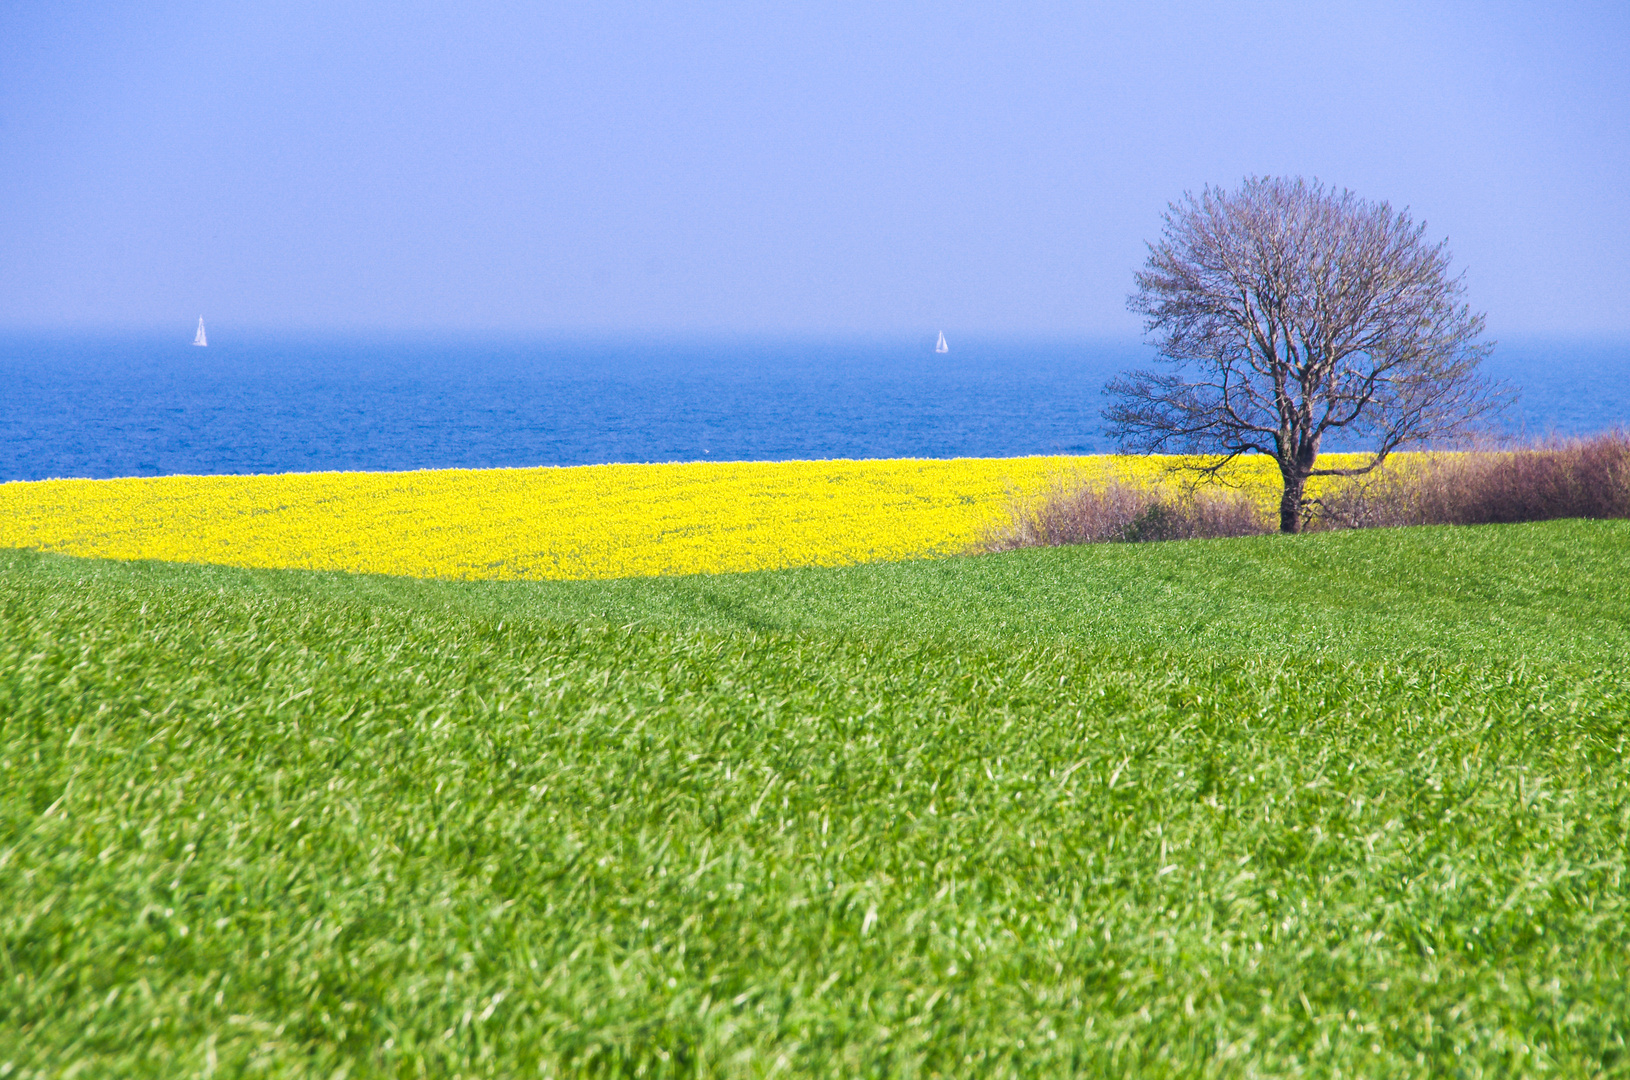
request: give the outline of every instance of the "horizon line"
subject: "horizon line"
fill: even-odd
[[[211,325],[211,331],[259,337],[275,336],[304,337],[327,335],[344,338],[453,338],[498,340],[623,340],[647,338],[669,341],[692,339],[893,339],[923,337],[933,339],[942,331],[953,339],[1019,339],[1062,340],[1147,345],[1144,335],[1139,331],[1083,328],[1001,328],[940,324],[906,328],[711,327],[507,327],[339,325],[282,325],[214,319],[207,314],[190,316],[185,323],[80,323],[75,325],[0,322],[0,335],[37,337],[114,336],[162,337],[180,333],[174,326],[181,326],[189,344],[199,317]],[[1630,341],[1630,329],[1515,328],[1486,332],[1483,339],[1497,343],[1509,339]]]

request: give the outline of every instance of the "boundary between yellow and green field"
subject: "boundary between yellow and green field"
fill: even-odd
[[[541,468],[51,480],[0,484],[0,546],[92,557],[377,573],[443,579],[590,579],[840,565],[942,556],[966,550],[1017,501],[1036,497],[1065,478],[1159,483],[1183,458],[1101,455],[1047,457],[625,464]],[[1235,462],[1229,479],[1265,503],[1274,498],[1276,475],[1268,458]]]

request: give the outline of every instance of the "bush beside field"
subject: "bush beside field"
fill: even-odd
[[[1611,432],[1588,439],[1514,449],[1393,455],[1375,472],[1355,477],[1317,477],[1309,487],[1306,526],[1314,530],[1411,526],[1516,523],[1575,518],[1630,518],[1630,434]],[[1245,478],[1224,473],[1202,484],[1170,474],[1163,480],[1134,481],[1111,474],[1061,475],[1042,494],[1014,499],[1006,516],[987,524],[977,548],[988,552],[1070,544],[1161,541],[1258,535],[1278,530],[1278,509],[1270,483],[1260,470],[1263,459],[1250,459],[1260,468]],[[1321,458],[1327,467],[1342,467],[1353,459],[1351,455]]]
[[[1630,434],[1616,432],[1573,442],[1512,450],[1417,456],[1404,468],[1387,471],[1367,482],[1348,485],[1327,493],[1318,505],[1314,522],[1325,528],[1395,527],[1429,524],[1480,525],[1578,518],[1595,519],[1630,518]]]
[[[373,1075],[1619,1075],[1629,1070],[1630,938],[1625,882],[1629,825],[1626,524],[1565,522],[1511,528],[1421,529],[1151,546],[1056,549],[956,560],[703,578],[537,583],[458,583],[0,555],[0,1059],[8,1076]]]

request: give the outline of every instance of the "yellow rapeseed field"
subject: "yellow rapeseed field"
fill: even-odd
[[[60,480],[0,484],[0,544],[83,556],[349,571],[454,579],[574,579],[738,571],[931,557],[965,550],[1018,498],[1035,496],[1063,475],[1157,483],[1173,461],[1167,458],[1098,456],[995,459],[822,461],[604,465],[587,467]],[[1241,460],[1234,474],[1267,501],[1274,481],[1271,461]]]

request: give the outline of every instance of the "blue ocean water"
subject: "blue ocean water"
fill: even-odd
[[[1135,342],[953,337],[951,353],[935,355],[930,334],[919,338],[798,338],[732,337],[643,340],[378,340],[213,333],[208,349],[178,338],[0,336],[0,479],[553,465],[640,461],[983,456],[1108,452],[1115,446],[1101,431],[1102,384],[1122,370],[1150,362],[1150,350]],[[1500,345],[1491,370],[1522,391],[1506,426],[1529,435],[1584,434],[1630,423],[1630,341],[1531,341]]]

